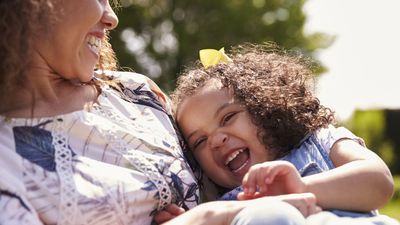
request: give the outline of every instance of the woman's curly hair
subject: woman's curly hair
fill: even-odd
[[[35,37],[39,34],[48,30],[54,21],[57,21],[57,15],[55,7],[58,1],[64,0],[11,0],[9,1],[0,1],[0,31],[1,29],[0,41],[0,101],[8,97],[7,94],[13,89],[20,87],[25,84],[25,78],[33,49],[33,44]],[[98,65],[98,69],[115,69],[116,65],[115,56],[106,38],[100,55],[100,60]]]
[[[303,138],[320,128],[325,127],[334,122],[334,114],[330,109],[321,105],[318,99],[313,93],[312,83],[313,76],[309,61],[299,55],[291,55],[271,44],[257,45],[245,44],[234,48],[228,56],[232,59],[233,63],[220,63],[207,69],[201,66],[199,62],[192,68],[187,69],[177,80],[177,87],[171,95],[173,101],[179,111],[179,104],[187,98],[193,95],[210,80],[219,81],[223,87],[228,87],[232,92],[236,100],[245,106],[251,117],[252,121],[259,129],[259,137],[267,148],[275,151],[276,158],[283,156],[300,143]]]

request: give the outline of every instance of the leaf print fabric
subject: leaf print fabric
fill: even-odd
[[[40,127],[44,125],[52,122],[52,119],[45,122],[32,127],[28,126],[16,127],[13,128],[16,152],[29,161],[40,166],[44,169],[48,171],[55,172],[56,168],[54,157],[55,150],[52,144],[52,133]]]
[[[0,207],[1,211],[0,216],[0,224],[15,225],[25,224],[36,225],[42,224],[36,214],[30,210],[23,200],[15,194],[7,190],[0,190]]]
[[[61,188],[60,180],[68,187],[74,188],[75,205],[71,206],[76,214],[76,225],[137,224],[143,225],[151,224],[152,218],[157,211],[162,198],[170,199],[171,203],[175,203],[186,209],[196,206],[199,200],[198,185],[192,171],[184,157],[183,141],[169,111],[168,101],[160,101],[160,93],[154,94],[148,82],[148,78],[138,74],[110,72],[109,80],[115,80],[119,89],[104,83],[101,87],[101,94],[92,109],[84,110],[49,118],[18,119],[14,118],[8,119],[0,116],[0,148],[3,152],[0,156],[0,163],[3,168],[0,172],[0,224],[57,224],[61,214],[65,214],[60,207],[60,196],[70,196]],[[64,141],[63,146],[72,153],[72,161],[64,166],[59,167],[56,160],[59,148],[56,137]],[[60,169],[69,175],[72,179],[67,181],[59,176]],[[157,177],[166,183],[165,187],[149,176]],[[165,189],[169,190],[164,193],[160,193]]]
[[[135,89],[130,89],[125,87],[121,84],[120,85],[122,92],[127,98],[124,99],[128,100],[141,105],[148,106],[161,111],[165,111],[162,105],[158,100],[155,94],[152,92],[148,90],[143,90],[144,84],[141,85]]]

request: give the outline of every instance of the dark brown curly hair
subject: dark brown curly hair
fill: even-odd
[[[222,87],[226,87],[233,91],[234,99],[244,105],[249,113],[253,122],[259,129],[259,138],[266,147],[274,152],[276,157],[284,156],[297,145],[309,134],[320,128],[327,126],[335,121],[333,111],[321,105],[318,99],[313,93],[313,77],[310,60],[297,54],[287,52],[272,44],[256,45],[246,44],[233,48],[229,56],[234,62],[229,64],[220,63],[205,69],[198,61],[193,68],[186,69],[177,81],[177,87],[170,96],[178,109],[183,100],[193,95],[210,80],[214,79],[222,84]]]
[[[57,20],[57,14],[55,8],[56,2],[64,0],[12,0],[8,1],[0,1],[0,31],[1,29],[0,41],[0,102],[8,97],[7,93],[24,85],[27,67],[30,62],[31,55],[33,50],[33,42],[36,35],[47,31],[53,22]],[[117,65],[114,53],[107,39],[104,40],[103,48],[100,53],[100,58],[97,69],[115,69]],[[118,5],[117,0],[112,1],[114,6]]]

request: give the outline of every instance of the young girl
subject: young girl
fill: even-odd
[[[247,45],[237,47],[229,57],[222,51],[208,50],[201,52],[201,59],[204,65],[187,71],[178,79],[176,91],[171,95],[176,107],[176,119],[195,158],[206,174],[215,184],[226,190],[235,189],[222,196],[222,199],[248,199],[268,195],[310,192],[316,196],[318,205],[325,209],[332,210],[336,215],[352,217],[374,215],[374,210],[381,207],[390,199],[393,192],[393,182],[391,174],[384,162],[375,154],[366,148],[362,140],[343,127],[335,128],[333,111],[322,105],[312,91],[312,82],[313,75],[306,60],[299,56],[292,56],[282,51],[264,46]],[[363,214],[355,212],[371,212]]]

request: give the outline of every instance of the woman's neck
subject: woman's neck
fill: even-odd
[[[35,68],[28,71],[26,85],[14,88],[9,94],[10,98],[7,98],[0,108],[0,114],[10,117],[30,118],[54,116],[68,113],[84,109],[89,104],[95,101],[98,95],[97,90],[93,84],[84,84],[63,79],[62,77],[56,74],[48,72],[42,69]],[[38,71],[42,72],[39,75]]]

